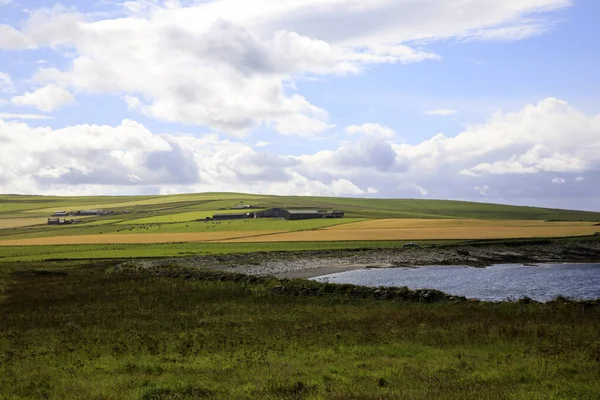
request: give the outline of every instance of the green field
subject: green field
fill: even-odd
[[[443,201],[351,199],[265,196],[211,193],[194,195],[129,197],[76,197],[0,196],[0,218],[7,228],[0,229],[0,399],[77,398],[102,399],[459,399],[596,399],[600,394],[600,308],[597,303],[582,304],[565,301],[542,304],[507,303],[491,304],[454,299],[438,294],[427,298],[399,288],[392,297],[383,297],[378,289],[231,275],[202,269],[186,270],[171,267],[143,272],[135,267],[122,275],[116,266],[126,259],[175,257],[253,253],[248,260],[262,261],[280,251],[339,250],[334,256],[357,254],[357,250],[399,248],[406,240],[339,240],[355,230],[383,236],[397,229],[496,229],[538,229],[553,233],[573,226],[592,235],[599,213]],[[297,221],[270,219],[198,222],[206,216],[227,211],[241,202],[263,208],[289,207],[345,210],[346,218]],[[115,215],[87,218],[80,224],[60,226],[19,226],[19,218],[45,218],[55,210],[76,210],[95,208],[114,210]],[[257,243],[197,242],[101,244],[107,238],[164,238],[215,237],[232,232],[251,235]],[[94,244],[40,245],[41,239],[57,243],[62,239],[87,238]],[[279,232],[309,238],[299,242],[268,242]],[[456,244],[457,240],[434,240],[418,241],[423,247]],[[33,245],[8,245],[10,240],[33,241]],[[597,236],[559,240],[599,240]],[[325,234],[333,241],[316,241]]]
[[[395,218],[406,219],[462,219],[562,221],[600,221],[600,213],[436,200],[336,198],[252,195],[231,193],[202,193],[170,196],[114,197],[68,197],[0,195],[0,220],[6,221],[6,229],[0,229],[0,240],[27,240],[68,236],[145,234],[158,235],[208,232],[297,232],[324,229],[335,225],[375,219]],[[87,258],[174,257],[205,253],[286,250],[292,251],[314,249],[398,247],[402,242],[388,240],[384,235],[376,240],[366,241],[362,238],[349,241],[321,243],[314,241],[291,243],[186,243],[110,245],[45,245],[21,247],[17,246],[0,246],[0,261],[23,260],[39,260],[52,258],[81,259]],[[250,204],[260,208],[279,207],[310,208],[344,211],[347,218],[336,220],[287,221],[276,219],[266,219],[212,222],[208,223],[198,221],[217,213],[236,213],[241,211],[230,209],[241,203]],[[31,217],[42,218],[50,216],[54,210],[72,211],[99,208],[115,211],[115,215],[84,219],[81,224],[62,226],[43,225],[14,227],[18,220],[31,221]],[[335,239],[336,234],[331,232],[330,236]],[[587,228],[591,234],[595,230]]]
[[[339,209],[346,211],[348,217],[371,218],[462,218],[547,220],[552,219],[575,220],[599,220],[598,213],[538,208],[440,200],[382,199],[279,196],[256,195],[228,193],[203,193],[181,195],[126,197],[65,197],[0,195],[0,217],[21,214],[25,216],[48,215],[57,210],[73,211],[83,209],[107,209],[119,211],[127,210],[133,213],[127,217],[134,220],[144,214],[153,214],[146,217],[176,214],[194,211],[210,211],[219,212],[219,208],[230,208],[242,202],[255,205],[263,208],[276,207]]]
[[[160,277],[137,273],[130,275],[117,274],[112,263],[81,263],[5,264],[0,272],[0,399],[200,399],[591,399],[600,397],[600,310],[596,303],[582,304],[563,302],[543,304],[505,303],[497,304],[442,300],[423,302],[409,292],[398,290],[393,300],[377,300],[378,290],[303,281],[260,280],[211,272],[169,272],[174,277]]]

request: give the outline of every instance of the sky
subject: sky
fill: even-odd
[[[591,0],[173,0],[94,1],[0,0],[0,193],[74,195],[168,194],[214,191],[230,191],[268,194],[390,198],[449,199],[600,211],[600,49],[599,2]]]

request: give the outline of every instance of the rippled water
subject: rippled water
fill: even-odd
[[[358,270],[314,278],[314,280],[378,287],[380,286],[401,287],[405,286],[411,289],[436,289],[449,294],[490,301],[498,301],[528,297],[540,301],[548,301],[560,296],[582,300],[600,298],[600,264],[543,264],[535,266],[529,266],[514,264],[505,264],[482,268],[459,266],[432,266],[413,268],[393,268]]]

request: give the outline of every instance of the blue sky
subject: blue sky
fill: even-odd
[[[205,1],[150,0],[97,2],[0,0],[0,175],[0,193],[103,194],[170,193],[217,190],[306,195],[441,198],[600,210],[600,94],[598,28],[594,17],[600,14],[600,3],[580,0],[382,0],[362,5],[349,0]]]

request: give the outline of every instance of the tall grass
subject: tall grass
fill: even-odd
[[[600,313],[597,307],[565,302],[546,304],[492,304],[464,302],[431,302],[378,300],[345,287],[305,282],[231,278],[218,274],[181,274],[177,277],[114,273],[112,263],[56,264],[4,265],[2,279],[8,284],[0,306],[0,398],[177,399],[181,398],[292,399],[468,399],[538,398],[543,399],[597,399],[600,394]]]

